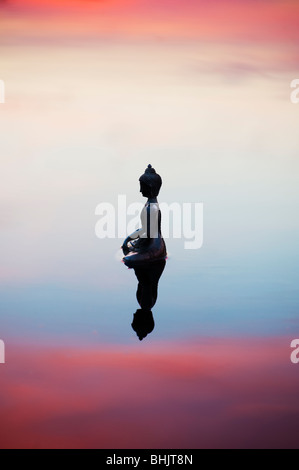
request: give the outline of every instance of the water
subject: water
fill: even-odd
[[[7,43],[0,47],[6,88],[5,103],[0,104],[1,204],[0,338],[5,342],[5,364],[0,364],[1,447],[195,448],[236,447],[298,447],[298,365],[290,362],[291,340],[299,337],[298,250],[298,109],[289,98],[293,69],[280,62],[283,49],[270,48],[275,56],[269,55],[268,46],[201,43],[195,41],[108,41],[79,43],[45,41],[36,45],[34,38],[12,40],[7,32]],[[137,282],[133,270],[128,270],[120,261],[121,238],[99,239],[95,234],[96,208],[101,201],[117,205],[118,195],[126,195],[127,203],[145,202],[139,192],[138,178],[150,162],[164,179],[159,202],[203,203],[203,246],[197,250],[185,250],[184,239],[166,239],[168,258],[160,281],[157,302],[153,309],[155,328],[140,342],[131,324],[138,305],[136,297]],[[249,67],[236,67],[245,61]]]

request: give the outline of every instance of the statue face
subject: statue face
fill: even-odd
[[[144,182],[140,182],[140,191],[144,197],[151,197],[151,190],[150,186],[146,185]]]

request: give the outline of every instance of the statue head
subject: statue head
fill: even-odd
[[[133,329],[136,333],[140,341],[146,337],[147,335],[153,331],[155,324],[153,316],[151,310],[142,309],[138,309],[134,315],[133,317],[133,321],[131,325]]]
[[[162,180],[160,176],[156,172],[154,168],[149,164],[144,173],[139,179],[140,185],[140,192],[142,192],[143,196],[150,198],[157,197],[162,184]]]

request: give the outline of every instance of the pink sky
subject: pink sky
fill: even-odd
[[[141,39],[155,38],[166,39],[197,39],[211,41],[270,41],[276,43],[282,42],[299,43],[299,4],[295,1],[263,1],[255,2],[251,0],[240,1],[232,0],[197,1],[191,0],[184,2],[178,1],[136,0],[84,1],[67,0],[63,2],[56,0],[49,0],[41,2],[37,0],[11,0],[2,6],[3,13],[2,20],[5,28],[1,30],[3,36],[11,34],[31,37],[47,36],[52,37],[101,37],[106,36]]]
[[[10,448],[21,447],[35,447],[163,448],[238,447],[290,447],[295,445],[298,413],[298,366],[290,362],[290,337],[275,337],[270,339],[244,338],[213,339],[195,338],[187,343],[151,343],[135,346],[101,346],[87,349],[73,348],[38,348],[7,344],[6,364],[1,365],[1,447]]]

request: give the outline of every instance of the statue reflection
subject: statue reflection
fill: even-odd
[[[137,300],[141,308],[136,311],[133,318],[132,327],[140,341],[153,331],[155,325],[153,315],[151,310],[156,303],[158,291],[158,282],[164,270],[166,262],[165,259],[150,264],[147,266],[134,268],[135,274],[138,280],[138,285],[136,294]]]
[[[155,169],[149,164],[143,175],[139,178],[140,186],[140,191],[147,201],[141,212],[141,228],[135,231],[125,239],[122,248],[124,255],[123,261],[126,266],[134,269],[138,282],[138,286],[136,294],[137,300],[141,308],[136,311],[133,318],[132,327],[140,340],[146,337],[154,328],[154,320],[151,310],[157,301],[158,283],[166,264],[166,248],[164,240],[161,233],[161,214],[157,198],[162,182],[161,176],[156,173]]]

